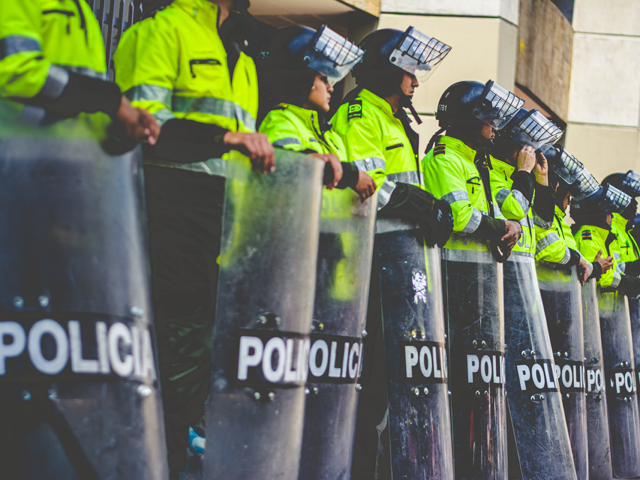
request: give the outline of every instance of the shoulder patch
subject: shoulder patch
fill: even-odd
[[[362,118],[362,101],[359,99],[355,99],[349,103],[348,110],[348,117],[347,115],[348,120],[350,120],[354,118]]]
[[[582,233],[582,239],[585,240],[592,240],[592,234],[590,230],[583,230]]]
[[[434,156],[444,154],[446,153],[446,145],[444,144],[437,144],[434,148],[434,152],[433,154]]]

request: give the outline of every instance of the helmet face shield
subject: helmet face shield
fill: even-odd
[[[607,213],[619,213],[625,210],[631,202],[632,198],[628,195],[608,183],[604,188],[604,190],[599,200],[598,206]]]
[[[550,165],[553,170],[563,181],[569,185],[572,185],[578,178],[581,171],[585,169],[584,165],[569,153],[561,147],[558,154],[550,161]],[[553,147],[543,148],[541,150],[543,155],[547,156],[547,152]]]
[[[364,53],[359,47],[325,26],[323,26],[318,32],[310,44],[303,56],[304,63],[310,68],[327,77],[330,84],[333,85],[343,79],[356,64],[361,61]]]
[[[424,81],[435,71],[435,69],[449,52],[452,48],[436,39],[428,36],[419,31],[413,27],[409,27],[401,38],[389,57],[389,61],[396,66]]]
[[[578,173],[576,179],[569,189],[574,199],[578,202],[592,195],[597,192],[600,186],[596,179],[583,167]]]
[[[630,196],[635,197],[640,195],[640,174],[634,171],[628,171],[622,182],[622,189],[630,195]]]
[[[544,145],[556,143],[563,134],[562,130],[541,114],[536,110],[531,110],[513,127],[509,133],[513,139],[524,146],[531,146],[536,150]]]
[[[481,98],[477,102],[472,111],[473,115],[484,123],[498,130],[504,127],[513,117],[524,104],[524,101],[512,93],[504,89],[492,81],[488,81]]]

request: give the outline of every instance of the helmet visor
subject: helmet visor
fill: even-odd
[[[628,171],[622,182],[622,190],[626,192],[631,196],[635,197],[640,195],[640,174],[634,171]]]
[[[576,201],[580,201],[588,197],[597,191],[600,186],[596,179],[583,167],[578,173],[575,181],[570,187],[570,191]]]
[[[524,101],[512,93],[504,89],[493,81],[488,81],[481,98],[477,100],[476,104],[472,111],[474,116],[486,124],[498,130],[505,126],[524,104]]]
[[[531,146],[536,150],[544,145],[556,143],[564,132],[536,110],[531,110],[528,114],[523,117],[511,130],[510,134],[513,139],[524,146]]]
[[[434,38],[427,36],[413,27],[409,27],[400,39],[389,57],[389,61],[394,65],[415,76],[424,81],[435,71],[435,69],[449,52],[451,47]]]
[[[364,53],[359,47],[324,25],[318,32],[310,44],[303,57],[305,64],[312,69],[323,75],[327,76],[329,83],[333,85],[343,79],[356,64],[361,61]]]
[[[598,206],[607,213],[621,212],[624,211],[631,202],[632,198],[630,196],[609,184],[604,187],[604,190],[599,200]]]
[[[569,185],[573,184],[578,178],[579,172],[585,169],[584,165],[563,148],[561,148],[559,154],[556,154],[554,158],[550,163],[552,169],[563,181]],[[541,150],[546,157],[547,155],[547,151],[553,147],[544,148],[544,146]]]

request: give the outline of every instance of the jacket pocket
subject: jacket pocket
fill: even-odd
[[[195,69],[199,67],[210,66],[220,66],[221,62],[215,59],[193,59],[189,61],[190,72],[193,78],[196,78],[197,74]]]

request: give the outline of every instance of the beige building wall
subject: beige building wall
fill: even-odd
[[[411,26],[450,45],[452,50],[428,80],[417,89],[414,99],[414,106],[421,116],[424,124],[414,127],[420,134],[422,152],[438,127],[434,116],[439,98],[449,85],[462,80],[474,80],[484,83],[490,78],[509,90],[514,90],[518,37],[518,0],[382,0],[378,28],[392,28],[403,30]]]
[[[640,111],[640,0],[576,0],[573,21],[574,30],[572,71],[569,98],[569,114],[566,141],[566,148],[583,162],[599,181],[608,174],[631,169],[640,169],[638,134]]]

